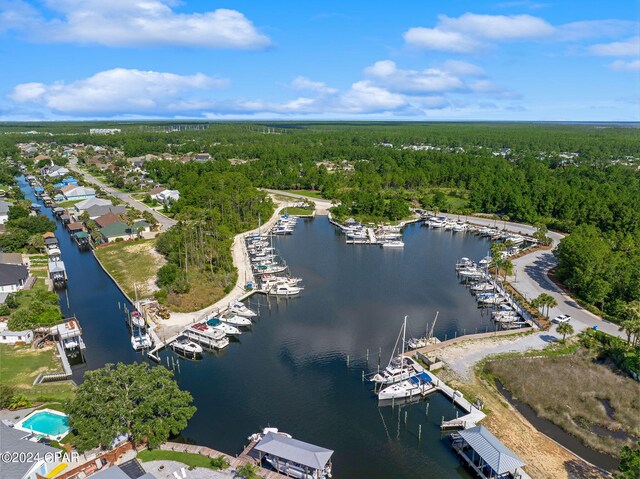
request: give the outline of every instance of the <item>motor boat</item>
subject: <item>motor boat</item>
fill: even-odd
[[[239,301],[234,301],[229,304],[229,310],[238,316],[242,316],[247,318],[256,317],[257,313],[248,308],[245,304]]]
[[[149,349],[153,347],[153,341],[149,335],[141,330],[135,330],[131,336],[131,343],[134,350],[139,351],[137,350]]]
[[[251,320],[245,317],[243,317],[233,313],[225,314],[217,317],[219,320],[227,324],[237,327],[244,327],[246,328],[251,326],[252,324]]]
[[[146,324],[145,320],[139,312],[135,310],[131,312],[130,316],[131,326],[137,328],[142,328],[146,326]]]
[[[431,377],[424,371],[403,381],[389,385],[378,392],[378,397],[381,401],[393,399],[402,399],[423,396],[432,391],[435,390]]]
[[[191,357],[195,358],[203,353],[203,348],[198,344],[193,341],[185,335],[179,335],[173,343],[171,343],[171,348],[176,352],[182,355],[187,357]]]
[[[230,324],[226,323],[222,321],[218,318],[214,316],[212,316],[207,320],[206,324],[209,328],[216,329],[222,332],[228,336],[240,335],[241,331],[236,327]]]
[[[404,246],[404,242],[400,240],[389,240],[382,242],[381,245],[384,248],[403,248]]]
[[[195,323],[183,331],[183,334],[188,337],[188,338],[212,349],[223,349],[229,345],[229,340],[224,332],[218,329],[213,328],[204,323]]]
[[[290,284],[278,284],[273,287],[269,290],[269,294],[280,296],[294,296],[299,294],[304,288],[303,287],[288,285]]]

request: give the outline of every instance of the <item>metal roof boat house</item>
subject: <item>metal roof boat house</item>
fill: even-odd
[[[258,452],[260,461],[264,458],[279,472],[288,476],[304,479],[321,479],[330,476],[332,450],[327,449],[294,439],[286,435],[269,432],[255,445],[254,450]]]
[[[453,448],[462,461],[474,471],[480,479],[500,479],[528,477],[520,469],[526,464],[514,453],[505,446],[489,431],[482,425],[463,430],[453,437]]]

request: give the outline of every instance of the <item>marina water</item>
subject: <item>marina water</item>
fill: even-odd
[[[439,392],[409,406],[379,407],[369,383],[362,383],[362,372],[376,371],[381,350],[380,367],[386,366],[404,316],[409,316],[408,335],[422,336],[438,310],[440,314],[434,333],[441,339],[464,333],[483,332],[494,327],[488,315],[482,315],[470,293],[458,282],[454,268],[456,260],[464,255],[477,260],[486,254],[490,243],[472,235],[430,230],[417,224],[406,227],[404,235],[405,246],[402,250],[384,249],[377,246],[348,245],[326,218],[300,221],[292,236],[276,238],[273,242],[291,268],[292,275],[302,277],[305,290],[298,298],[276,300],[254,295],[248,305],[261,313],[253,328],[219,354],[205,354],[203,361],[184,361],[167,349],[159,354],[164,365],[179,363],[174,372],[181,388],[190,390],[198,410],[180,439],[237,455],[247,443],[247,436],[267,426],[275,426],[299,439],[333,449],[334,478],[413,478],[418,477],[467,478],[439,427],[442,418],[453,419],[458,409]],[[64,315],[76,315],[84,330],[86,364],[74,370],[74,379],[80,382],[85,371],[108,363],[146,361],[142,354],[133,352],[120,306],[128,302],[90,252],[80,252],[60,224],[56,232],[69,278],[67,291],[59,294]],[[37,203],[29,186],[20,177],[20,185],[28,198]],[[50,209],[42,208],[42,212],[51,217]]]

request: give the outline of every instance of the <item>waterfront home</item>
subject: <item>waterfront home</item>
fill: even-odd
[[[84,224],[81,222],[71,222],[67,224],[67,228],[70,233],[74,233],[82,231],[84,231]]]
[[[520,477],[519,471],[525,464],[519,457],[505,446],[489,431],[482,425],[460,431],[452,436],[454,450],[465,465],[471,468],[480,479],[503,479],[515,477]]]
[[[27,267],[21,264],[0,264],[0,293],[14,293],[24,288],[28,278],[29,274]]]
[[[116,206],[112,205],[100,206],[102,205],[94,205],[85,210],[88,214],[89,218],[94,220],[108,213],[112,213],[116,215],[121,215],[126,213],[126,208],[120,205]]]
[[[96,192],[94,188],[79,186],[70,185],[64,187],[59,190],[64,196],[66,200],[81,200],[95,197]]]
[[[19,331],[12,331],[7,328],[7,322],[0,322],[0,344],[8,344],[12,345],[19,344],[30,344],[33,340],[33,331],[29,330]]]
[[[131,228],[125,223],[121,221],[116,221],[99,230],[106,242],[113,242],[119,239],[126,240],[138,237],[141,233],[150,231],[150,225],[145,221],[136,221]]]
[[[92,197],[79,202],[74,205],[70,211],[73,215],[78,215],[93,206],[112,206],[113,204],[111,200],[94,197]]]
[[[98,226],[98,227],[103,228],[120,220],[120,216],[110,211],[109,212],[98,217],[94,220]]]
[[[0,253],[0,264],[27,265],[21,253]]]
[[[8,202],[4,200],[0,199],[0,224],[5,224],[8,220],[9,208],[11,207],[11,203]]]
[[[44,176],[51,178],[61,178],[69,174],[69,170],[64,167],[56,165],[51,165],[53,166],[48,166],[41,168],[40,173]]]
[[[63,179],[58,183],[54,184],[54,188],[60,189],[67,186],[78,186],[78,180],[72,177],[67,177]]]
[[[0,470],[2,478],[21,479],[36,479],[39,477],[47,477],[55,469],[59,467],[63,458],[61,450],[52,447],[39,442],[32,441],[33,433],[17,429],[0,422],[0,436],[2,439],[2,446],[4,451],[9,451],[21,459],[18,461],[3,461]]]

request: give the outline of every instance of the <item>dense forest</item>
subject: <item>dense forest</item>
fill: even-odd
[[[443,211],[462,213],[483,212],[572,233],[559,249],[559,277],[584,300],[616,315],[627,302],[640,299],[637,270],[640,235],[640,140],[636,126],[493,123],[319,123],[306,122],[185,124],[206,126],[206,130],[158,132],[174,123],[145,123],[109,122],[100,128],[121,128],[123,133],[111,135],[88,135],[89,124],[0,124],[0,130],[10,133],[0,136],[0,154],[12,155],[16,142],[84,143],[121,149],[127,157],[168,152],[176,158],[193,153],[209,152],[214,160],[206,163],[153,161],[144,166],[154,180],[181,191],[182,198],[170,208],[181,225],[158,242],[160,250],[171,260],[160,280],[167,291],[185,289],[189,267],[225,278],[220,284],[230,285],[228,243],[233,234],[256,224],[258,215],[268,216],[271,206],[253,186],[281,189],[309,189],[321,191],[324,197],[342,203],[334,212],[340,216],[352,215],[364,219],[395,220],[408,215],[411,204]],[[588,255],[597,250],[597,261]]]

